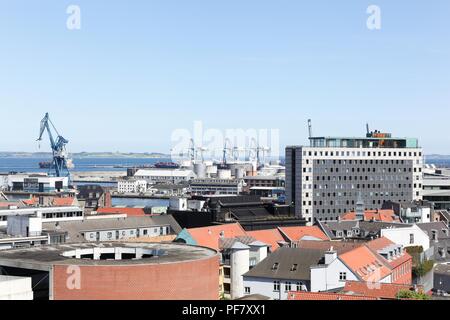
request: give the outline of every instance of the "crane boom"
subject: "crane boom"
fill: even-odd
[[[65,146],[69,141],[60,135],[51,121],[48,113],[46,113],[40,124],[40,133],[37,141],[41,141],[45,130],[47,131],[49,138],[52,151],[53,155],[53,163],[55,171],[57,177],[61,177],[63,175],[63,171],[67,171],[67,176],[69,176],[69,172],[67,166],[67,155]],[[53,128],[56,134],[56,140],[55,140],[51,129]]]

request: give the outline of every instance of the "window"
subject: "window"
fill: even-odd
[[[112,238],[112,232],[108,232],[107,234],[107,238]]]
[[[274,281],[274,290],[275,292],[279,292],[280,290],[280,282],[278,281]]]
[[[246,287],[244,288],[245,290],[245,294],[250,294],[251,292],[251,291],[250,287]]]
[[[347,273],[345,272],[340,272],[339,275],[339,280],[342,281],[346,281],[347,279]]]
[[[278,270],[279,264],[280,263],[274,263],[272,267],[273,272],[274,271]]]
[[[410,235],[410,244],[414,244],[414,235],[412,232]]]
[[[297,271],[298,267],[298,265],[297,264],[293,264],[290,271],[293,272]]]
[[[286,282],[285,285],[285,291],[287,292],[291,291],[291,282]]]

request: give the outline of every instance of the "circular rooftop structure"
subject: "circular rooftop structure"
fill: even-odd
[[[33,277],[41,273],[41,279],[48,275],[48,298],[58,300],[95,300],[163,300],[167,299],[194,300],[213,300],[218,299],[219,267],[219,255],[217,251],[205,247],[193,246],[176,243],[134,243],[108,242],[52,245],[0,251],[0,268],[13,275],[16,272],[26,276],[27,272]]]

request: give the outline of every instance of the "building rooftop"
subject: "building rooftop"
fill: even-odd
[[[366,246],[363,245],[355,249],[340,255],[339,254],[339,258],[352,272],[358,276],[358,278],[364,281],[372,281],[376,282],[380,281],[390,274],[391,272],[390,268],[385,265],[380,256],[375,253]]]
[[[369,221],[390,222],[400,222],[399,217],[395,215],[394,210],[388,209],[379,209],[377,210],[365,210],[364,213],[364,221]],[[351,212],[348,212],[341,215],[340,218],[342,220],[356,220],[358,214],[354,211]]]
[[[173,233],[179,233],[182,229],[171,215],[159,215],[155,216],[132,217],[122,218],[89,219],[75,221],[49,222],[44,222],[42,226],[44,232],[68,232],[67,242],[82,242],[86,240],[81,234],[85,232],[108,230],[142,228],[156,226],[170,225]]]
[[[434,273],[448,275],[446,276],[450,276],[450,264],[448,263],[446,264],[437,264],[434,269]]]
[[[219,250],[220,239],[242,237],[248,236],[239,223],[234,223],[228,224],[219,225],[197,228],[191,228],[186,230],[195,241],[197,245],[199,245]]]
[[[299,248],[281,247],[246,273],[245,272],[244,277],[251,277],[275,279],[294,280],[310,280],[310,266],[319,264],[323,259],[324,254],[326,250],[314,249]]]
[[[437,240],[441,240],[450,239],[450,232],[449,228],[445,222],[443,221],[439,221],[441,222],[418,223],[417,222],[417,226],[425,232],[429,237],[432,242],[433,240],[432,238],[433,232],[436,232],[437,238]]]
[[[182,262],[204,259],[217,255],[217,251],[207,248],[182,244],[168,243],[127,243],[111,242],[109,243],[82,243],[33,247],[28,248],[4,250],[0,251],[0,266],[18,267],[39,270],[48,271],[55,265],[94,265],[103,266],[126,265],[158,264]],[[135,249],[141,249],[147,252],[154,252],[154,256],[140,259],[105,260],[107,259],[96,260],[87,258],[74,258],[70,255],[77,250],[93,250],[99,248],[102,250],[114,250],[114,248]]]
[[[315,226],[294,226],[290,227],[279,227],[280,232],[285,236],[292,242],[299,241],[305,238],[305,237],[309,237],[309,239],[313,238],[317,240],[330,240],[327,236],[319,227]]]
[[[397,284],[389,283],[372,283],[353,281],[347,281],[343,290],[343,293],[361,295],[381,299],[397,299],[397,295],[400,291],[405,290],[414,290],[415,288],[410,285]],[[421,289],[421,286],[416,289]]]
[[[324,252],[328,250],[332,247],[337,253],[339,255],[352,250],[362,245],[362,242],[355,242],[333,241],[315,241],[304,240],[296,242],[297,248],[303,248],[316,249],[324,251]]]
[[[288,296],[288,300],[294,300],[303,301],[307,300],[318,301],[339,301],[343,300],[344,301],[367,300],[377,300],[377,298],[368,296],[351,294],[335,293],[320,292],[316,293],[310,292],[289,292]]]
[[[270,245],[272,253],[273,252],[275,251],[280,247],[280,243],[286,243],[286,242],[282,235],[280,231],[276,228],[277,229],[259,230],[251,231],[247,231],[247,234],[260,241],[269,245]]]
[[[140,169],[135,173],[135,177],[156,176],[173,177],[171,176],[184,177],[189,177],[194,175],[192,170],[180,169]]]
[[[334,239],[337,238],[336,233],[338,231],[344,231],[348,230],[357,229],[365,232],[358,237],[367,238],[373,238],[377,237],[380,233],[382,229],[393,228],[402,228],[411,227],[411,224],[397,223],[388,222],[370,221],[347,220],[343,221],[318,221],[319,225],[321,228],[330,239]],[[342,238],[348,238],[345,234]]]
[[[108,208],[98,208],[97,210],[97,214],[100,215],[122,214],[126,214],[128,218],[129,217],[141,217],[146,216],[146,215],[143,208],[138,208],[118,207],[110,207]]]

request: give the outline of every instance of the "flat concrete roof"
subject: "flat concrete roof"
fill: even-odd
[[[209,248],[176,243],[142,243],[120,242],[82,243],[40,246],[25,248],[4,250],[0,251],[0,266],[4,266],[39,270],[48,271],[55,265],[105,266],[166,264],[191,261],[206,259],[218,255],[217,251]],[[82,259],[64,257],[63,253],[79,249],[91,249],[94,248],[140,248],[150,250],[162,250],[163,255],[133,260],[129,259],[115,260],[104,260]]]

